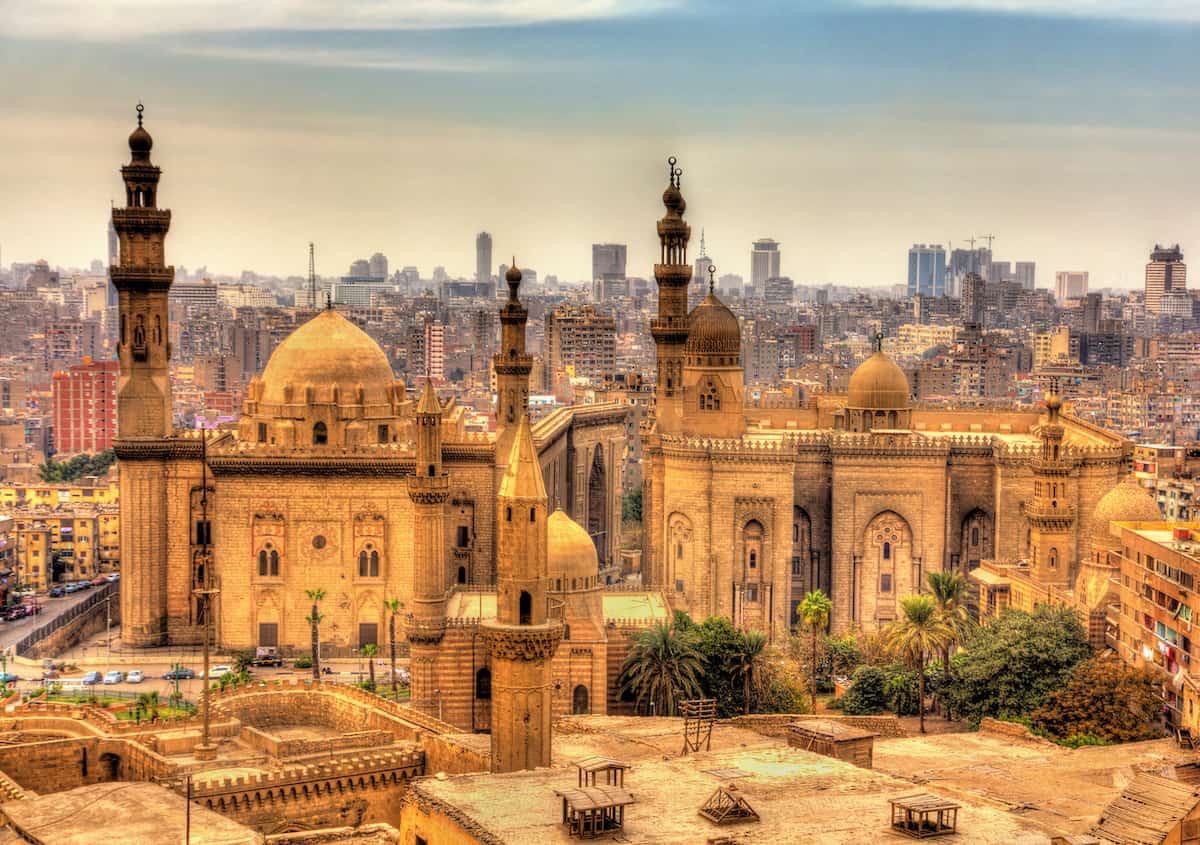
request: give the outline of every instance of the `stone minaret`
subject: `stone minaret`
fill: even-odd
[[[526,328],[529,310],[519,301],[518,294],[522,277],[514,256],[513,265],[508,268],[505,278],[509,288],[509,297],[500,309],[501,335],[501,349],[493,358],[497,388],[497,428],[496,455],[497,466],[502,469],[511,450],[514,436],[520,420],[527,410],[532,357],[526,353]]]
[[[1062,449],[1064,430],[1060,417],[1062,402],[1057,395],[1049,395],[1046,400],[1048,419],[1039,429],[1041,446],[1039,455],[1031,462],[1034,482],[1034,498],[1024,506],[1030,529],[1031,575],[1041,585],[1069,586],[1074,552],[1072,535],[1076,516],[1073,492],[1070,488],[1071,462],[1066,459]]]
[[[527,416],[522,416],[515,432],[508,462],[498,493],[497,618],[484,624],[481,630],[489,650],[492,674],[491,745],[493,773],[549,766],[551,759],[551,660],[562,635],[561,602],[556,601],[552,610],[548,600],[547,525],[547,495]]]
[[[168,295],[175,269],[164,264],[164,244],[172,213],[156,206],[160,170],[151,163],[152,138],[142,125],[143,106],[138,105],[138,126],[129,137],[131,161],[121,169],[126,188],[126,207],[112,209],[112,222],[119,241],[119,264],[110,267],[110,277],[118,293],[119,323],[118,439],[114,448],[120,460],[123,640],[130,645],[150,646],[164,644],[167,632],[167,543],[166,480],[172,430],[172,398],[169,378]]]
[[[411,652],[411,688],[414,705],[435,706],[435,663],[445,628],[445,552],[444,503],[448,495],[449,479],[442,466],[442,409],[431,382],[427,380],[416,410],[416,449],[414,474],[409,480],[409,495],[413,503],[413,537],[414,591],[406,626]]]
[[[686,204],[680,191],[681,170],[675,166],[676,158],[670,157],[669,183],[662,196],[666,214],[656,225],[661,245],[660,262],[654,267],[659,299],[659,315],[651,320],[650,329],[657,348],[656,393],[656,420],[658,431],[664,433],[676,433],[680,430],[682,414],[684,347],[688,337],[688,287],[693,272],[686,256],[691,227],[682,219]]]

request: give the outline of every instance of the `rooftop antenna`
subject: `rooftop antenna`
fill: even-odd
[[[314,250],[314,244],[310,241],[308,248],[309,255],[308,258],[308,275],[309,297],[310,300],[309,307],[315,308],[317,301]]]

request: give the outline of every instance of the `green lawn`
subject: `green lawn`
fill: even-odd
[[[176,708],[161,705],[158,709],[158,715],[160,720],[166,719],[185,718],[195,715],[196,710],[188,708]],[[116,719],[126,721],[135,721],[137,714],[135,710],[127,710],[116,713]],[[148,722],[149,720],[143,713],[142,722]]]

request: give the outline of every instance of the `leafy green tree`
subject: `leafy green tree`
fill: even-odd
[[[306,595],[312,604],[311,611],[305,620],[311,625],[312,667],[314,680],[320,680],[319,629],[323,616],[319,611],[319,604],[325,597],[325,590],[317,588],[306,590]]]
[[[68,483],[87,476],[103,476],[116,460],[115,453],[111,448],[100,453],[75,455],[65,461],[59,462],[49,458],[39,469],[39,476],[44,483]]]
[[[829,598],[820,590],[808,592],[800,605],[800,616],[810,632],[811,650],[810,676],[811,680],[811,711],[816,714],[818,638],[827,625],[832,608],[832,604]]]
[[[850,686],[842,698],[842,711],[849,715],[872,715],[881,712],[888,704],[887,683],[888,679],[887,674],[881,667],[868,665],[858,667],[854,674]]]
[[[692,634],[680,632],[673,624],[661,622],[634,635],[631,650],[623,665],[619,681],[623,693],[633,693],[639,705],[650,705],[658,715],[675,715],[677,701],[681,698],[695,698],[701,695],[701,679],[704,669],[704,659],[697,649]]]
[[[233,666],[235,674],[239,675],[248,674],[250,669],[253,664],[254,652],[247,650],[237,651],[233,656]]]
[[[396,617],[403,606],[403,602],[397,598],[384,600],[385,607],[389,613],[389,638],[391,681],[393,700],[398,700],[398,684],[396,664]]]
[[[835,677],[850,677],[863,661],[862,654],[857,640],[852,634],[847,634],[837,637],[827,636],[824,640],[824,648],[828,661],[830,673]]]
[[[733,676],[741,678],[743,685],[743,713],[748,715],[752,710],[752,698],[756,676],[761,673],[766,656],[767,638],[761,631],[751,630],[741,633],[739,647],[733,656]]]
[[[897,716],[914,715],[920,713],[921,693],[917,674],[904,664],[896,663],[884,668],[886,680],[884,688],[889,708],[895,712]]]
[[[934,571],[927,574],[927,582],[936,605],[938,618],[944,623],[950,635],[941,649],[943,676],[940,681],[944,687],[952,686],[952,665],[950,659],[954,647],[961,644],[974,627],[966,607],[971,585],[961,573],[954,571]],[[952,708],[948,699],[943,699],[946,719],[952,719]]]
[[[369,672],[369,682],[368,689],[373,692],[376,688],[376,681],[375,658],[378,654],[378,646],[372,642],[361,647],[360,651],[364,658],[366,658]]]
[[[1108,742],[1124,742],[1151,739],[1162,736],[1160,682],[1152,671],[1145,668],[1129,667],[1117,659],[1097,657],[1082,661],[1073,668],[1065,686],[1047,697],[1045,703],[1031,714],[1031,726],[1061,740],[1076,740],[1080,744],[1094,744],[1085,738]]]
[[[727,618],[713,616],[691,629],[697,649],[703,658],[704,665],[701,677],[701,688],[703,694],[716,700],[718,714],[723,718],[731,717],[743,711],[742,688],[737,682],[736,669],[742,647],[742,634]]]
[[[643,520],[643,492],[640,487],[622,497],[622,520],[626,522],[632,522],[641,523]]]
[[[156,721],[159,715],[160,705],[160,699],[158,691],[150,691],[139,695],[137,699],[137,707],[146,714],[151,721]]]
[[[1038,606],[1033,613],[1010,609],[989,624],[978,628],[969,634],[962,651],[953,658],[953,683],[947,691],[955,712],[977,724],[983,718],[1019,718],[1028,716],[1045,702],[1050,695],[1065,686],[1075,666],[1092,655],[1085,632],[1072,609]]]
[[[925,671],[930,655],[942,648],[953,637],[950,628],[940,618],[935,600],[927,595],[912,595],[900,600],[901,617],[888,625],[884,631],[884,641],[896,658],[917,672],[918,682],[918,713],[921,733],[925,733]]]

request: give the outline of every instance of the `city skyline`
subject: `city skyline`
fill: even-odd
[[[1194,77],[1200,61],[1184,48],[1200,17],[1184,4],[1093,3],[1088,16],[1051,1],[818,3],[800,10],[759,2],[736,14],[729,4],[529,3],[513,14],[481,3],[426,4],[420,17],[354,6],[340,18],[320,3],[270,5],[240,33],[219,17],[220,4],[175,4],[169,14],[130,0],[135,14],[106,18],[69,1],[51,5],[68,29],[55,30],[38,6],[12,1],[0,10],[0,89],[9,105],[0,135],[10,151],[0,166],[0,181],[19,201],[0,211],[3,259],[83,266],[104,254],[103,220],[120,184],[111,162],[139,97],[170,169],[171,207],[188,212],[169,240],[175,263],[235,275],[244,268],[275,275],[305,275],[308,241],[317,242],[317,273],[337,276],[354,258],[380,249],[395,266],[446,267],[455,277],[473,275],[473,235],[492,231],[496,253],[569,281],[587,281],[591,243],[628,243],[630,275],[650,277],[655,244],[631,223],[651,210],[646,187],[661,182],[667,154],[680,157],[693,223],[707,231],[709,256],[722,270],[750,278],[749,245],[765,235],[788,245],[781,272],[801,283],[900,285],[912,242],[959,246],[984,231],[995,232],[998,258],[1036,260],[1044,288],[1058,269],[1089,269],[1094,287],[1138,288],[1153,243],[1180,241],[1186,255],[1198,215],[1180,199],[1200,186],[1200,170],[1184,166],[1200,128],[1179,79]],[[935,40],[940,49],[919,57],[891,49],[896,41],[919,37]],[[50,45],[70,46],[71,61],[43,62]],[[1176,185],[1166,198],[1153,188],[1166,167]],[[710,44],[703,62],[682,64],[697,43]]]

